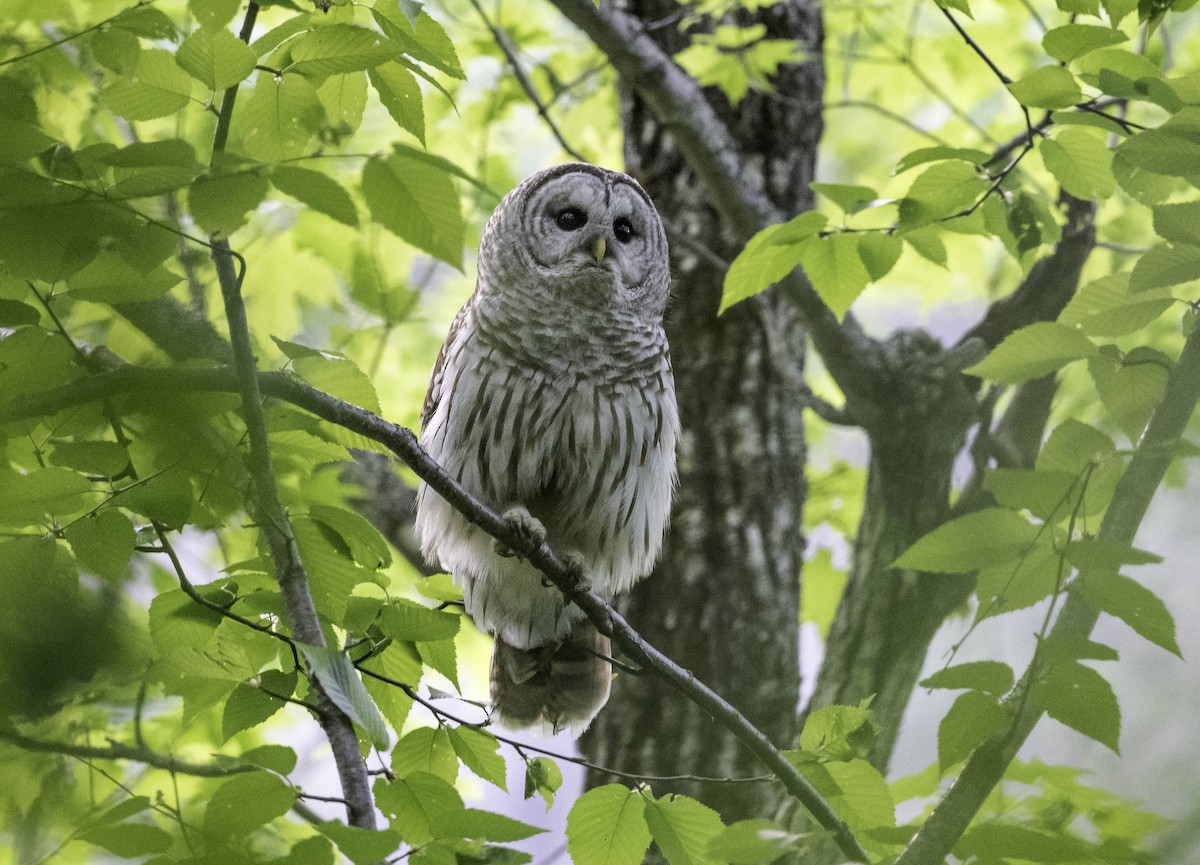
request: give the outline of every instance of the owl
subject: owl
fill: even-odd
[[[606,600],[627,589],[652,569],[666,531],[675,476],[675,450],[679,424],[663,316],[669,293],[668,249],[663,225],[647,193],[628,175],[573,162],[533,174],[502,200],[486,226],[479,250],[476,290],[455,318],[435,364],[421,418],[420,445],[470,492],[502,514],[512,527],[533,541],[547,540]],[[490,688],[494,715],[508,728],[581,733],[607,700],[611,676],[610,643],[539,571],[485,534],[424,484],[418,492],[415,528],[425,557],[449,571],[463,590],[466,610],[479,628],[494,635]]]

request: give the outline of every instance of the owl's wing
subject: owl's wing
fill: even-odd
[[[466,321],[475,296],[459,310],[450,327],[446,338],[437,356],[420,415],[420,426],[423,431],[430,419],[436,411],[442,397],[442,391],[448,352],[455,343],[459,333]]]

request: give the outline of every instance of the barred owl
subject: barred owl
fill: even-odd
[[[644,190],[630,176],[575,162],[557,166],[529,177],[499,204],[482,235],[475,292],[456,316],[437,360],[422,413],[420,444],[457,480],[529,538],[546,540],[589,577],[593,590],[608,600],[648,573],[658,555],[667,525],[674,480],[678,419],[668,347],[661,322],[670,289],[667,244],[661,220]],[[481,629],[494,635],[490,691],[496,716],[508,728],[582,732],[607,700],[611,675],[609,641],[535,569],[494,541],[423,484],[418,494],[416,528],[425,556],[450,571],[464,592],[466,610]]]

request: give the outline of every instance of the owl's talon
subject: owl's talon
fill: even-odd
[[[581,553],[573,551],[566,555],[564,562],[565,568],[569,575],[572,587],[575,592],[584,593],[591,591],[592,585],[587,573],[586,561]]]
[[[518,505],[508,509],[502,515],[511,530],[521,538],[523,550],[528,550],[538,547],[546,540],[546,530],[544,525],[523,506]],[[515,550],[503,541],[496,540],[493,545],[497,555],[504,557],[521,557],[522,550]]]

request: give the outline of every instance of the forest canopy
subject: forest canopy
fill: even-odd
[[[1185,694],[1200,680],[1178,660],[1200,646],[1189,562],[1200,376],[1200,20],[1191,0],[908,0],[899,4],[849,0],[537,0],[0,0],[0,762],[0,862],[293,863],[519,863],[747,865],[777,861],[902,863],[1185,862],[1200,849],[1200,787],[1190,775],[1198,729]],[[424,455],[414,436],[437,347],[474,284],[475,250],[491,210],[526,175],[569,159],[629,171],[655,200],[667,230],[675,279],[667,320],[684,428],[672,531],[657,571],[615,606],[573,582],[563,551],[529,541]],[[486,636],[463,614],[461,588],[419,553],[412,535],[413,496],[421,481],[536,566],[615,641],[613,700],[579,743],[504,730],[490,719]],[[1131,742],[1130,719],[1160,739],[1163,756]]]

